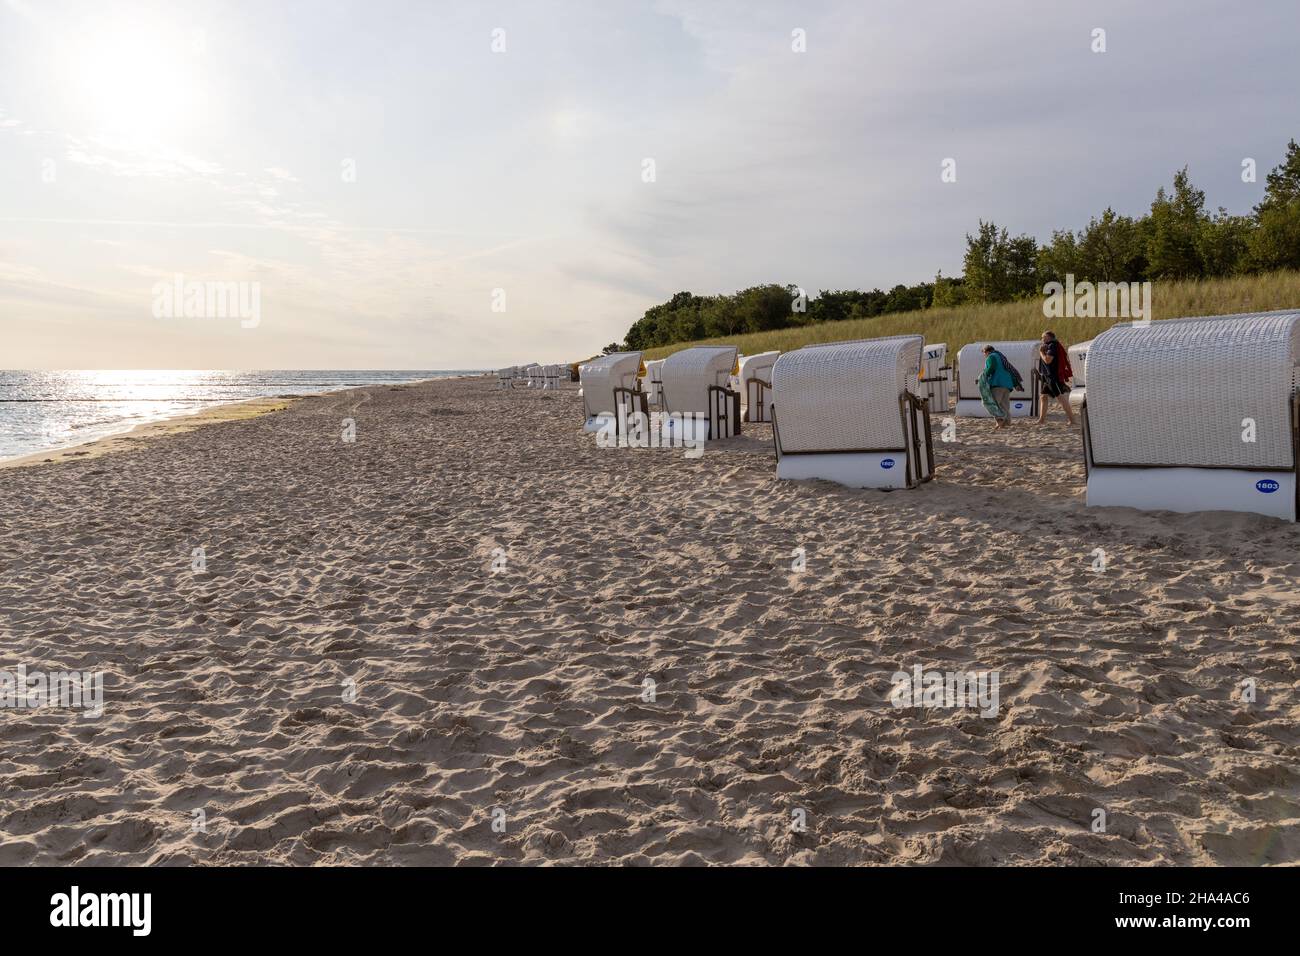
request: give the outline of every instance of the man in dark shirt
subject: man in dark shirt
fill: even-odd
[[[1040,381],[1042,394],[1038,422],[1045,423],[1051,398],[1056,398],[1064,411],[1069,425],[1074,426],[1074,419],[1068,398],[1070,391],[1070,386],[1062,372],[1066,360],[1064,354],[1064,345],[1059,342],[1053,331],[1044,331],[1038,351],[1037,371]]]

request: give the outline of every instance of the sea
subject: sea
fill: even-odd
[[[87,442],[130,430],[138,425],[197,412],[207,407],[261,397],[299,396],[368,385],[401,383],[476,374],[477,370],[377,370],[164,370],[0,371],[0,460]]]

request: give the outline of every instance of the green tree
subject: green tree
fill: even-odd
[[[892,313],[912,311],[928,308],[932,300],[933,290],[932,284],[926,283],[921,283],[914,286],[897,285],[891,290],[885,302],[883,312]]]
[[[843,321],[851,317],[855,305],[866,300],[869,294],[856,290],[842,290],[836,291],[820,290],[815,298],[809,304],[809,322]]]
[[[794,287],[771,284],[749,288],[736,294],[737,306],[743,332],[751,333],[784,328],[794,324],[793,300],[797,292]]]
[[[1288,144],[1286,158],[1267,176],[1265,197],[1255,208],[1257,224],[1248,241],[1247,267],[1260,270],[1284,269],[1300,269],[1300,147],[1293,138]]]
[[[1267,210],[1288,207],[1300,199],[1300,145],[1292,138],[1288,143],[1286,155],[1282,163],[1273,169],[1266,178],[1266,190],[1264,198],[1255,210],[1257,214]]]
[[[1220,277],[1232,275],[1246,270],[1248,261],[1251,239],[1257,225],[1253,217],[1228,215],[1226,208],[1220,207],[1216,214],[1204,223],[1198,239],[1198,251],[1207,276]]]
[[[943,276],[941,270],[937,274],[933,286],[932,305],[937,308],[953,308],[965,304],[966,296],[963,278],[948,278]]]
[[[1037,267],[1038,245],[1034,238],[1024,234],[1011,240],[1006,229],[999,230],[995,223],[980,221],[976,235],[967,234],[967,249],[964,260],[964,282],[967,299],[972,302],[1000,302],[1035,294],[1037,290]]]
[[[1100,217],[1094,217],[1079,235],[1077,245],[1079,271],[1075,273],[1076,279],[1094,281],[1138,281],[1147,273],[1146,238],[1141,224],[1130,217],[1121,215],[1108,207]]]
[[[1146,248],[1148,264],[1147,273],[1149,278],[1196,278],[1205,275],[1205,265],[1200,252],[1199,240],[1209,217],[1204,208],[1205,197],[1204,192],[1193,187],[1186,166],[1175,174],[1172,195],[1160,186],[1150,211]]]
[[[1039,249],[1038,258],[1038,281],[1043,284],[1053,281],[1063,282],[1066,275],[1072,274],[1080,278],[1084,272],[1078,247],[1074,232],[1068,229],[1054,231],[1050,242]]]

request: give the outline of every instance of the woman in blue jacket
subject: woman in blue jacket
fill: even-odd
[[[992,345],[987,345],[982,349],[986,359],[984,368],[977,380],[980,389],[981,401],[994,419],[997,428],[1010,427],[1010,396],[1014,386],[1014,381],[1006,366],[1005,359]]]

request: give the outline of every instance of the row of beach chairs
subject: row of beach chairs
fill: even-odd
[[[517,386],[547,390],[556,389],[571,379],[569,365],[543,365],[532,363],[524,366],[511,366],[497,370],[498,384],[503,390]]]
[[[1070,402],[1081,416],[1088,505],[1179,511],[1223,510],[1253,512],[1295,521],[1300,510],[1300,310],[1116,325],[1091,340],[1068,348],[1074,373]],[[988,417],[975,381],[984,364],[983,345],[992,344],[1021,372],[1024,387],[1011,395],[1013,417],[1037,416],[1041,397],[1034,373],[1036,340],[971,343],[961,348],[950,366],[944,344],[927,345],[919,334],[808,346],[784,353],[740,356],[734,347],[690,347],[661,360],[643,362],[641,352],[613,353],[579,366],[587,431],[626,430],[636,413],[682,431],[677,437],[705,442],[739,435],[742,422],[771,422],[779,479],[825,479],[858,488],[911,489],[933,479],[936,466],[930,426],[932,414],[950,414],[950,394],[956,390],[956,417]]]

